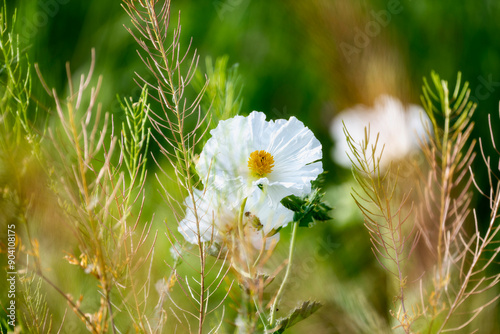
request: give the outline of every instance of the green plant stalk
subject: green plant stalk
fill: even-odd
[[[252,306],[251,302],[252,298],[251,294],[248,288],[243,284],[242,287],[242,291],[241,304],[238,313],[241,318],[239,319],[244,319],[244,324],[238,323],[237,330],[238,334],[249,333],[253,332],[254,322],[252,318],[251,306]]]
[[[243,219],[247,198],[242,201],[239,212],[238,217],[238,233],[241,249],[245,253],[244,255],[247,265],[246,271],[249,278],[253,279],[252,271],[248,259],[245,248],[246,247],[245,242]],[[247,287],[242,283],[242,303],[239,312],[240,315],[247,321],[245,325],[247,330],[251,328],[252,321],[251,316],[250,307],[250,303],[251,297]]]
[[[242,202],[239,213],[238,220],[238,229],[240,241],[243,242],[244,240],[244,234],[243,217],[245,206],[246,206],[247,198],[245,198]],[[250,266],[246,269],[250,270]]]
[[[442,107],[445,114],[445,120],[443,137],[441,170],[442,174],[441,179],[443,183],[443,186],[441,194],[440,213],[440,222],[438,240],[438,246],[437,250],[438,254],[438,263],[439,279],[441,283],[443,278],[442,276],[443,272],[442,267],[442,241],[445,228],[446,210],[445,200],[449,185],[448,178],[449,180],[449,168],[448,164],[449,152],[448,142],[449,138],[450,108],[449,106],[448,87],[446,82],[442,80],[441,84],[443,89],[442,103]]]
[[[291,270],[291,266],[293,258],[293,253],[295,245],[296,234],[298,227],[298,222],[293,222],[292,231],[292,235],[290,243],[289,255],[285,275],[277,293],[275,298],[271,307],[270,320],[270,326],[273,327],[275,319],[275,314],[279,299],[284,289],[284,287],[289,276]]]
[[[264,231],[262,231],[262,237],[264,241],[262,246],[256,259],[254,262],[253,267],[256,267],[259,263],[265,251],[266,245],[265,240],[266,242],[266,237]]]
[[[142,183],[145,177],[145,164],[146,158],[141,156],[141,152],[145,147],[146,153],[149,145],[150,132],[148,128],[146,132],[146,122],[149,112],[149,105],[147,105],[147,88],[144,87],[138,102],[140,106],[136,107],[125,99],[125,104],[121,103],[122,107],[126,113],[126,121],[132,137],[129,139],[125,130],[125,124],[123,124],[124,147],[129,156],[129,158],[124,159],[128,170],[131,183],[131,185],[128,189],[124,209],[124,210],[127,215],[131,196],[134,189],[133,185]],[[139,178],[137,182],[137,177]]]

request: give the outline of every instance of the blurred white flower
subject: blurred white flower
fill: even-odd
[[[185,203],[187,209],[185,218],[180,223],[178,229],[188,242],[198,244],[198,234],[201,242],[213,241],[218,242],[224,242],[231,238],[231,234],[237,232],[240,207],[233,208],[227,204],[232,200],[222,193],[212,190],[202,191],[197,189],[194,194],[196,206],[196,213],[199,223],[199,231],[196,222],[193,201],[190,197],[186,198]],[[260,192],[255,192],[248,198],[244,209],[243,222],[245,234],[255,248],[260,249],[265,237],[266,243],[266,248],[275,243],[279,240],[279,233],[275,233],[278,228],[285,226],[293,220],[293,212],[280,204],[275,207],[269,206],[264,197],[264,193]]]
[[[426,133],[422,122],[427,122],[428,120],[424,110],[419,106],[415,105],[404,106],[398,99],[387,95],[381,95],[376,100],[372,108],[362,105],[358,105],[350,109],[345,110],[338,114],[332,121],[330,131],[335,144],[332,154],[334,160],[339,164],[346,167],[351,167],[351,162],[348,157],[349,148],[344,134],[342,121],[344,123],[349,133],[354,139],[357,144],[364,140],[365,132],[365,127],[370,126],[370,143],[374,144],[378,132],[379,138],[376,153],[377,158],[380,154],[383,146],[385,145],[380,164],[381,169],[388,167],[391,162],[403,158],[413,150],[418,148],[418,138],[426,138]]]
[[[242,199],[249,197],[255,192],[266,194],[269,204],[275,207],[285,196],[294,195],[301,196],[307,194],[311,191],[311,181],[316,179],[323,170],[321,161],[322,155],[322,148],[320,143],[303,123],[293,117],[288,120],[281,119],[274,121],[266,121],[265,113],[253,111],[248,117],[239,116],[220,122],[216,128],[210,132],[212,136],[205,145],[203,149],[196,167],[205,185],[229,193],[230,203],[233,207],[238,206]]]

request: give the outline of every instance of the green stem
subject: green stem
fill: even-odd
[[[449,149],[448,145],[450,116],[451,112],[449,105],[449,100],[447,82],[442,81],[443,94],[442,101],[442,108],[444,112],[445,119],[441,157],[441,179],[442,185],[440,209],[440,214],[437,251],[438,259],[439,285],[443,280],[442,257],[443,238],[446,228],[446,224],[445,220],[447,215],[445,208],[446,197],[449,191],[449,164],[448,157]]]
[[[285,275],[278,291],[275,298],[271,308],[270,319],[270,326],[273,327],[275,319],[275,314],[280,297],[284,289],[284,287],[289,276],[293,257],[293,251],[295,246],[296,232],[298,228],[298,222],[293,222],[292,233],[290,244],[289,255]]]
[[[263,243],[258,255],[253,265],[253,267],[257,267],[261,259],[263,254],[264,254],[266,247],[266,237],[263,230],[262,231],[262,237]]]
[[[247,245],[245,239],[243,221],[243,216],[245,209],[247,198],[245,198],[242,202],[239,213],[238,220],[238,230],[241,248],[243,252],[243,255],[245,259],[247,266],[246,271],[247,269],[248,276],[252,279],[253,279],[252,266],[251,268],[246,248]]]
[[[238,226],[240,241],[243,242],[244,240],[244,235],[243,216],[247,200],[247,198],[246,198],[242,201],[242,205],[241,203],[238,219]]]
[[[242,319],[246,319],[244,324],[242,328],[240,323],[239,327],[238,325],[237,333],[248,333],[252,332],[253,323],[251,308],[251,301],[252,299],[251,292],[248,287],[249,285],[242,282],[242,298],[239,313]],[[247,198],[242,201],[239,212],[238,217],[238,232],[240,252],[238,256],[240,256],[241,253],[245,259],[247,266],[246,270],[247,274],[243,278],[243,280],[253,280],[253,276],[246,250],[246,244],[244,232],[243,215],[244,215]]]

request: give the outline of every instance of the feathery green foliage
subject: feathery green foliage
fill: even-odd
[[[5,149],[8,140],[5,136],[13,136],[12,142],[19,146],[25,140],[32,141],[36,140],[33,128],[29,123],[31,122],[28,110],[30,105],[31,85],[31,81],[30,64],[23,50],[19,39],[19,35],[14,32],[14,26],[16,22],[17,14],[15,10],[10,23],[7,12],[7,7],[4,1],[0,14],[0,48],[1,52],[0,57],[0,106],[1,120],[3,124],[2,139],[2,145]]]
[[[433,179],[439,184],[438,188],[430,182],[425,183],[424,197],[437,199],[434,204],[428,200],[422,205],[420,226],[425,227],[425,242],[437,260],[433,275],[434,288],[429,298],[431,306],[429,310],[432,328],[433,322],[437,323],[437,332],[461,330],[474,320],[483,309],[498,299],[498,295],[488,298],[478,307],[471,307],[465,302],[480,298],[486,292],[496,287],[500,278],[498,274],[490,275],[488,268],[498,255],[498,250],[494,248],[497,241],[495,237],[500,228],[499,224],[495,222],[498,210],[498,188],[495,184],[489,158],[487,159],[481,144],[481,152],[488,171],[489,181],[489,195],[479,188],[474,180],[471,166],[475,156],[473,149],[476,141],[469,139],[474,125],[470,119],[477,105],[469,100],[470,92],[467,82],[460,88],[460,73],[458,77],[456,87],[451,97],[448,91],[448,84],[432,73],[436,93],[432,93],[429,85],[425,84],[423,100],[428,114],[433,115],[434,104],[441,104],[442,121],[433,120],[433,130],[441,135],[434,140],[430,140],[423,148],[430,165],[435,167],[429,171],[428,180]],[[471,185],[474,181],[479,194],[485,195],[490,203],[491,215],[486,231],[482,232],[475,210],[472,218],[470,205],[472,196]],[[429,221],[429,217],[440,218],[433,226],[425,225],[424,221]],[[458,314],[465,311],[470,312],[470,317],[465,320],[460,318]],[[491,137],[494,145],[494,137],[491,131]],[[431,237],[437,235],[437,240]]]
[[[201,71],[197,71],[193,85],[198,92],[202,90],[206,82],[208,83],[205,94],[202,100],[202,107],[206,112],[210,111],[211,118],[210,127],[211,129],[215,128],[219,121],[234,117],[240,113],[242,104],[242,99],[241,95],[242,89],[242,79],[238,72],[238,64],[234,64],[228,68],[229,56],[226,55],[215,59],[215,66],[211,57],[207,56],[205,60],[206,70],[206,81]]]
[[[477,105],[469,101],[470,91],[467,81],[461,86],[461,73],[457,77],[457,82],[453,91],[449,92],[448,83],[433,72],[431,76],[432,88],[424,78],[422,102],[432,125],[427,131],[429,140],[422,143],[422,150],[426,157],[429,168],[428,175],[423,178],[422,183],[424,187],[422,193],[421,206],[418,217],[422,239],[436,260],[436,265],[433,269],[432,280],[434,287],[428,297],[430,306],[425,313],[433,319],[437,318],[443,310],[447,317],[437,320],[441,324],[439,331],[443,330],[458,304],[452,302],[453,298],[461,298],[461,292],[450,295],[449,287],[466,288],[469,280],[466,274],[469,268],[469,255],[475,234],[469,236],[471,228],[466,226],[472,221],[469,217],[472,195],[470,191],[471,180],[469,169],[475,157],[474,149],[475,140],[469,140],[474,124],[471,119]],[[453,263],[463,263],[459,268],[454,268]],[[461,274],[455,279],[457,269]]]
[[[46,301],[43,290],[43,280],[31,273],[29,274],[20,276],[21,279],[20,286],[22,290],[22,305],[21,312],[22,317],[21,321],[23,324],[24,329],[31,333],[51,333],[53,329],[52,326],[52,317]]]

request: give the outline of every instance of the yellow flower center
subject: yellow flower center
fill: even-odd
[[[248,161],[248,167],[253,175],[259,177],[263,177],[272,172],[272,168],[274,167],[274,160],[273,156],[269,153],[263,150],[256,150],[250,154]]]

